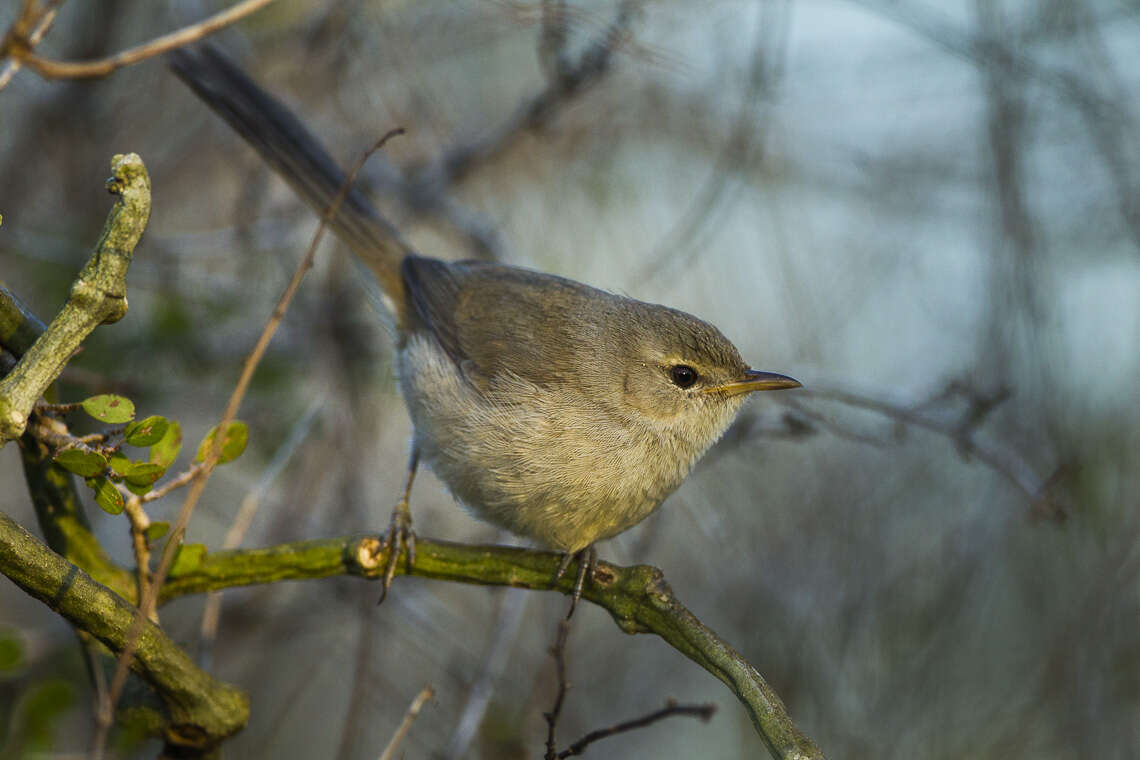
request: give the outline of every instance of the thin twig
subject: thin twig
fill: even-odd
[[[194,509],[214,467],[219,462],[224,435],[216,435],[211,448],[195,477],[167,541],[147,596],[141,600],[137,617],[127,638],[127,643],[117,662],[110,690],[110,709],[99,716],[92,754],[95,760],[101,759],[110,727],[110,719],[126,681],[127,673],[145,622],[157,605],[157,599],[181,542]],[[256,343],[246,360],[241,374],[218,425],[217,430],[225,430],[234,418],[255,371],[305,275],[312,266],[318,246],[329,223],[335,216],[365,161],[391,138],[404,132],[401,127],[388,132],[358,159],[318,226],[309,247],[281,296]]]
[[[705,722],[709,721],[718,708],[712,703],[700,705],[680,705],[670,698],[664,707],[645,716],[591,732],[572,744],[555,756],[556,760],[582,754],[587,746],[601,739],[647,726],[664,719],[675,716],[690,716],[698,718]]]
[[[557,723],[561,713],[569,686],[566,677],[565,651],[570,625],[570,618],[565,618],[560,621],[554,644],[550,651],[555,662],[558,686],[554,704],[550,712],[543,713],[548,727],[544,760],[556,760],[557,756],[555,732]]]
[[[425,703],[434,697],[434,689],[428,684],[420,692],[411,703],[403,719],[386,748],[380,756],[379,760],[392,760],[399,745],[409,730]]]
[[[59,7],[64,0],[50,0],[37,20],[33,22],[29,19],[36,7],[33,0],[28,0],[24,4],[24,10],[20,17],[10,30],[7,42],[11,44],[11,35],[16,32],[21,23],[34,24],[33,29],[23,42],[29,52],[41,41],[56,19]],[[18,56],[9,56],[8,60],[0,74],[0,90],[3,90],[22,66],[22,62]],[[1,54],[8,55],[8,47]]]
[[[96,78],[106,76],[118,69],[142,61],[196,41],[232,24],[269,4],[273,0],[243,0],[232,7],[196,23],[106,58],[83,62],[63,61],[40,57],[28,51],[19,56],[23,63],[45,78]]]
[[[137,567],[138,598],[142,600],[148,597],[150,586],[150,552],[149,543],[146,531],[150,524],[150,520],[142,506],[142,500],[140,496],[128,492],[124,501],[124,511],[130,524],[130,530]],[[157,609],[149,616],[153,622],[157,623]]]
[[[970,424],[948,424],[931,418],[908,407],[844,390],[842,389],[804,389],[799,395],[834,401],[845,405],[872,411],[912,426],[919,427],[944,436],[951,440],[963,454],[973,456],[1002,476],[1032,500],[1036,501],[1044,496],[1046,481],[1037,476],[1030,466],[1011,452],[1003,452],[991,446],[978,442],[973,435],[973,429],[983,416],[973,412],[978,405],[972,405],[968,419]],[[992,403],[986,411],[993,408]]]
[[[153,489],[140,497],[142,503],[149,503],[162,498],[177,489],[185,486],[192,482],[205,467],[205,462],[199,462],[193,464],[185,471],[174,478],[168,481],[158,488]]]

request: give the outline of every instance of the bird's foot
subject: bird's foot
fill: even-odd
[[[383,589],[377,604],[382,603],[385,599],[395,575],[399,558],[406,548],[407,564],[408,570],[415,565],[415,535],[412,529],[412,520],[407,500],[403,499],[392,512],[389,528],[383,540],[382,548],[388,551],[388,559],[383,581]]]
[[[567,552],[563,554],[560,564],[552,580],[552,585],[556,584],[562,578],[569,566],[576,558],[579,562],[579,569],[573,589],[571,603],[566,617],[567,621],[573,615],[577,602],[581,597],[587,576],[594,581],[597,562],[597,553],[592,545],[577,552]]]

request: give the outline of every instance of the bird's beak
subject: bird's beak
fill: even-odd
[[[718,393],[729,396],[733,396],[758,391],[799,388],[803,387],[801,383],[790,377],[776,373],[747,369],[741,378],[718,386],[706,389],[705,393]]]

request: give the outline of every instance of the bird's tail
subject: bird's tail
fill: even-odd
[[[319,214],[324,216],[346,181],[345,174],[316,138],[287,107],[261,88],[215,48],[207,44],[192,48],[179,48],[169,54],[170,67],[205,103],[230,124],[294,189]],[[414,253],[395,230],[359,192],[350,189],[330,223],[332,229],[374,272],[385,295],[390,300],[396,320],[402,319],[406,301],[399,265],[404,257]]]

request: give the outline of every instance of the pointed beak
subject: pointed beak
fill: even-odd
[[[718,386],[706,389],[705,393],[718,393],[729,396],[733,396],[758,391],[789,389],[802,387],[801,383],[790,377],[781,374],[748,369],[741,378]]]

